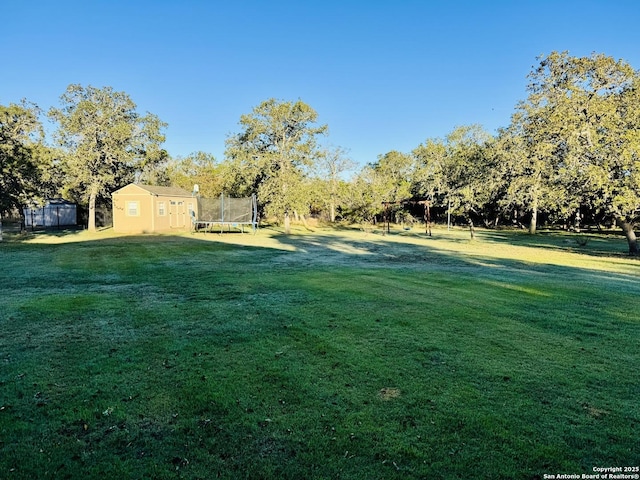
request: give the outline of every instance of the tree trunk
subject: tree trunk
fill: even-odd
[[[430,205],[427,201],[424,204],[424,213],[425,227],[425,231],[426,235],[431,236],[432,236],[431,227],[431,222]]]
[[[625,218],[617,216],[615,219],[616,223],[623,231],[627,240],[628,244],[629,251],[629,255],[636,256],[640,255],[640,249],[638,245],[637,238],[634,231],[632,223],[628,222]]]
[[[284,215],[284,224],[285,234],[290,234],[291,230],[291,221],[290,216],[288,212],[285,212]]]
[[[468,222],[470,230],[470,235],[472,240],[476,239],[475,238],[475,228],[473,222],[469,216],[468,221]]]
[[[529,227],[529,233],[532,235],[536,234],[537,230],[537,216],[538,210],[537,199],[534,199],[532,203],[531,217]]]
[[[97,188],[94,186],[92,186],[90,192],[88,214],[88,230],[92,232],[96,232],[96,208]]]
[[[309,227],[309,226],[306,220],[306,219],[305,215],[300,215],[300,219],[302,222],[306,230],[311,231],[313,230]]]
[[[26,232],[26,217],[24,212],[24,208],[19,208],[20,220],[20,233]]]
[[[336,215],[337,191],[337,182],[336,178],[337,174],[332,172],[332,176],[330,186],[331,189],[330,194],[330,218],[331,224],[335,222]]]

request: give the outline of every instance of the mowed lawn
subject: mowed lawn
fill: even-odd
[[[0,479],[80,478],[377,479],[536,479],[559,474],[592,474],[594,467],[637,466],[640,461],[640,261],[625,257],[626,243],[619,237],[594,236],[582,247],[569,235],[481,231],[473,242],[467,232],[436,229],[431,239],[416,231],[387,234],[354,230],[301,231],[288,237],[268,228],[253,235],[240,233],[119,237],[110,232],[6,236],[0,254]]]

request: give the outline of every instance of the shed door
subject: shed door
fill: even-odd
[[[186,214],[185,205],[183,201],[170,201],[169,211],[170,219],[170,227],[175,228],[181,228],[185,227],[186,223]]]

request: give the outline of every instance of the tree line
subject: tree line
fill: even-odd
[[[476,124],[457,127],[443,138],[428,138],[410,152],[390,151],[358,169],[344,148],[326,145],[327,126],[319,124],[317,111],[303,102],[268,99],[240,118],[239,132],[228,137],[222,162],[204,151],[173,159],[162,147],[166,125],[154,114],[141,115],[126,93],[71,84],[60,100],[60,107],[44,112],[28,102],[0,107],[0,214],[15,210],[36,198],[61,196],[89,207],[89,229],[95,228],[95,204],[110,197],[111,192],[132,181],[149,184],[179,186],[190,190],[197,182],[202,196],[257,194],[262,215],[280,221],[288,232],[292,218],[304,219],[310,214],[321,214],[330,221],[370,222],[386,213],[384,203],[400,209],[403,200],[420,199],[429,203],[436,215],[445,213],[472,226],[523,225],[534,235],[541,220],[555,224],[617,225],[626,237],[630,254],[640,254],[634,229],[640,214],[640,73],[624,61],[595,53],[587,57],[572,57],[565,51],[542,56],[528,76],[527,98],[516,105],[509,124],[492,135]],[[46,138],[40,117],[52,118],[57,127],[51,139]]]

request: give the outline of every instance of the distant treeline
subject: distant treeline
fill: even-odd
[[[317,214],[328,221],[371,222],[384,218],[405,221],[423,221],[425,201],[433,220],[453,219],[473,226],[525,225],[533,235],[541,222],[576,227],[584,224],[619,227],[627,238],[630,254],[639,254],[634,228],[640,214],[640,74],[625,62],[598,53],[585,58],[556,52],[542,58],[529,75],[528,97],[516,106],[510,124],[492,135],[476,124],[457,127],[444,138],[428,138],[411,152],[388,151],[366,165],[356,166],[344,147],[325,146],[326,125],[317,124],[318,112],[300,100],[293,102],[268,99],[240,118],[240,132],[227,137],[225,158],[219,161],[205,151],[173,159],[163,148],[165,124],[153,114],[140,115],[126,93],[71,84],[61,98],[60,107],[44,112],[32,104],[0,106],[0,212],[19,211],[21,206],[44,198],[63,197],[88,208],[88,228],[95,228],[95,204],[109,200],[111,192],[132,181],[149,184],[178,186],[189,189],[198,183],[201,195],[214,197],[223,192],[235,196],[257,195],[261,216],[276,219],[288,231],[291,220]],[[45,115],[58,126],[51,138],[45,136],[41,118]]]

